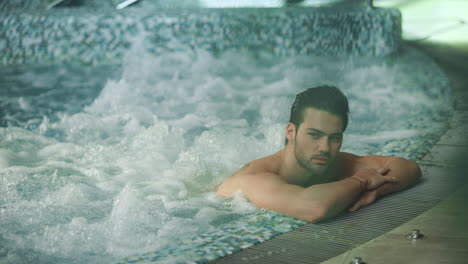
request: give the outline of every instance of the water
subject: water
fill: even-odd
[[[154,57],[136,45],[121,64],[85,68],[72,65],[41,65],[0,67],[0,125],[0,263],[109,263],[127,256],[173,245],[191,237],[214,230],[257,210],[241,196],[230,199],[217,198],[214,187],[247,161],[274,153],[281,148],[284,140],[284,130],[295,94],[309,87],[320,84],[335,84],[349,97],[351,111],[349,127],[345,134],[343,150],[362,155],[369,154],[395,155],[416,159],[423,155],[445,129],[452,110],[449,82],[432,61],[411,48],[405,47],[399,56],[381,59],[306,57],[277,58],[260,52],[234,51],[214,56],[201,50],[176,52]]]

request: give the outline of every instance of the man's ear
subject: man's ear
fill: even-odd
[[[286,127],[286,132],[285,130],[286,137],[288,140],[290,142],[295,140],[296,130],[296,126],[291,122],[289,122]]]

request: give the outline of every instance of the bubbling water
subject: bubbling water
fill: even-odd
[[[342,150],[361,154],[398,155],[414,159],[444,129],[451,107],[448,81],[432,62],[414,50],[406,47],[398,57],[383,59],[338,59],[315,57],[278,58],[259,52],[233,51],[215,56],[200,50],[183,51],[153,56],[136,46],[124,60],[121,79],[109,80],[99,93],[89,90],[87,99],[90,103],[79,111],[71,111],[78,103],[42,117],[40,126],[9,126],[0,129],[0,257],[1,263],[100,263],[113,261],[131,254],[153,250],[217,228],[256,210],[241,194],[229,199],[219,198],[214,192],[216,185],[248,161],[274,153],[282,147],[290,106],[298,92],[318,84],[334,84],[341,88],[350,99],[351,119]],[[28,115],[34,115],[43,104],[60,104],[61,100],[19,93],[12,97]],[[74,87],[56,87],[66,94],[76,92]]]

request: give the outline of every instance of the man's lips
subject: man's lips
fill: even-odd
[[[312,159],[320,163],[328,163],[328,158],[323,157],[320,157]]]

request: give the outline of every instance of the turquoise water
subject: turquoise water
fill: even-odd
[[[209,236],[194,243],[194,237],[216,233],[219,239],[230,236],[228,230],[240,219],[264,215],[241,196],[230,199],[218,198],[214,192],[216,185],[247,161],[277,152],[282,146],[290,107],[296,93],[306,88],[325,83],[338,85],[349,98],[351,111],[349,127],[345,134],[343,150],[362,155],[369,154],[396,155],[416,160],[425,153],[445,129],[452,111],[451,94],[448,80],[431,60],[409,47],[404,47],[400,55],[382,59],[309,57],[280,58],[259,52],[253,53],[241,50],[215,56],[200,50],[171,53],[156,57],[145,52],[141,46],[136,45],[121,64],[87,68],[71,65],[33,65],[1,68],[0,163],[0,263],[100,263],[117,262],[126,256],[152,251],[167,252],[157,261],[195,261],[198,255],[178,252],[192,247],[205,252]],[[241,224],[242,230],[257,238],[266,222],[269,229],[284,232],[299,224],[288,217],[279,221],[262,221],[261,228],[253,221]],[[255,241],[245,237],[242,241],[232,242],[233,251]],[[220,249],[220,255],[230,252]]]

